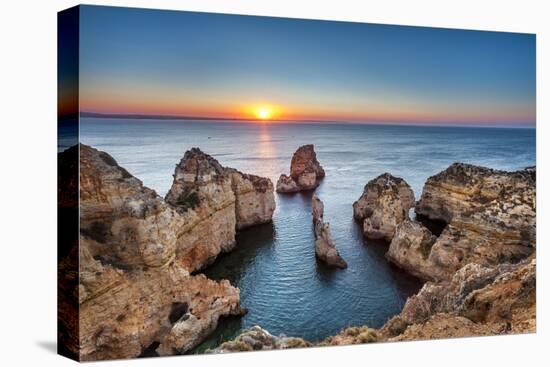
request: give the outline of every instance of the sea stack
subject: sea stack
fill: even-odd
[[[323,218],[324,210],[324,206],[321,200],[315,195],[313,195],[312,202],[312,213],[315,237],[315,249],[316,257],[329,266],[343,269],[347,268],[347,264],[343,258],[339,255],[331,235],[329,223],[324,223]]]
[[[390,242],[394,236],[398,225],[409,218],[409,211],[415,204],[415,198],[412,190],[405,180],[394,176],[388,173],[384,173],[367,183],[360,198],[353,205],[354,218],[362,224],[364,237],[371,239],[380,239]]]
[[[319,186],[320,182],[325,176],[325,172],[318,161],[312,144],[300,146],[294,154],[291,161],[290,176],[282,174],[277,182],[276,191],[280,193],[290,193],[302,191],[312,190]]]

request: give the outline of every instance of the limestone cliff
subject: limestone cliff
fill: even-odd
[[[392,262],[419,277],[428,280],[439,280],[448,279],[459,269],[470,262],[485,265],[493,265],[501,263],[513,263],[526,258],[534,253],[536,245],[536,185],[534,179],[534,169],[511,172],[498,171],[486,168],[462,164],[453,164],[446,170],[429,178],[424,187],[422,196],[416,207],[417,213],[433,219],[444,221],[448,224],[436,240],[422,224],[405,222],[398,227],[397,235],[391,243],[387,256]]]
[[[78,289],[80,302],[80,360],[96,360],[130,358],[138,356],[148,349],[161,355],[181,353],[192,348],[202,341],[217,325],[219,318],[223,316],[240,314],[239,298],[239,290],[231,286],[228,281],[217,282],[209,280],[203,275],[191,276],[178,262],[172,261],[161,267],[144,267],[121,269],[93,258],[89,249],[98,245],[84,236],[81,240],[80,255],[80,284]]]
[[[513,172],[508,172],[462,163],[454,163],[443,171],[429,178],[425,183],[421,197],[415,208],[416,213],[428,217],[433,220],[441,220],[449,223],[455,216],[472,212],[476,212],[485,207],[490,203],[512,201],[518,201],[517,205],[522,204],[534,208],[533,197],[534,193],[536,176],[536,167],[531,167],[527,169]],[[519,195],[526,189],[526,195]]]
[[[389,320],[379,329],[363,326],[349,327],[319,343],[312,343],[317,346],[338,345],[391,341],[428,339],[536,332],[536,305],[535,212],[536,192],[535,183],[536,169],[532,167],[518,172],[506,172],[460,164],[455,164],[427,181],[421,200],[416,205],[417,212],[433,219],[447,222],[447,226],[438,237],[421,223],[400,215],[402,220],[398,223],[386,257],[410,273],[428,281],[418,293],[408,299],[401,312]],[[354,205],[354,214],[360,220],[383,207],[378,200],[383,195],[391,196],[404,208],[409,208],[415,203],[408,187],[393,180],[393,184],[383,185],[376,183],[366,187],[363,196]],[[314,216],[322,215],[322,207],[318,203],[313,206]]]
[[[469,264],[461,269],[448,281],[426,283],[418,294],[408,299],[401,313],[388,320],[381,328],[377,329],[366,326],[356,326],[345,328],[341,332],[318,343],[309,343],[303,339],[293,342],[298,346],[326,346],[358,344],[380,342],[464,337],[521,333],[531,333],[536,331],[536,259],[530,258],[516,264],[504,264],[493,266],[484,266],[477,264]],[[245,345],[239,347],[239,337],[233,342],[225,343],[213,352],[257,350],[264,349],[260,341],[256,340],[254,349]],[[283,349],[270,341],[266,349]]]
[[[458,270],[449,281],[427,282],[418,294],[408,299],[401,313],[388,321],[381,331],[389,340],[409,340],[438,338],[446,336],[439,333],[445,329],[449,336],[468,336],[534,332],[536,328],[536,260],[529,258],[517,264],[504,264],[493,266],[487,266],[471,263]],[[452,326],[458,319],[464,325],[454,332]]]
[[[79,265],[78,274],[61,274],[63,293],[77,295],[80,313],[72,312],[74,307],[70,299],[61,298],[60,309],[68,310],[67,315],[78,315],[77,319],[68,317],[60,321],[62,329],[67,331],[67,346],[82,360],[93,360],[136,357],[145,352],[163,355],[186,352],[202,341],[216,327],[220,317],[241,314],[239,290],[231,286],[228,281],[215,282],[202,275],[192,276],[191,272],[203,266],[222,251],[227,251],[235,244],[235,229],[270,221],[274,208],[273,184],[267,179],[242,173],[233,169],[223,168],[211,157],[195,149],[187,153],[177,167],[173,185],[166,202],[123,168],[108,154],[85,145],[79,145],[80,165],[80,246],[75,246],[69,253],[78,253]],[[60,261],[60,270],[68,268],[63,265],[77,256],[68,256]]]
[[[276,191],[283,193],[288,193],[315,189],[319,185],[321,180],[325,177],[325,172],[318,161],[312,144],[299,147],[298,149],[293,155],[290,168],[290,176],[282,174],[277,182]]]
[[[371,239],[382,239],[389,242],[394,236],[398,225],[409,218],[409,211],[414,205],[415,201],[414,194],[412,190],[405,180],[394,176],[388,173],[384,173],[367,183],[361,196],[353,205],[354,218],[362,223],[364,236]]]
[[[330,267],[347,268],[347,264],[343,258],[342,258],[337,250],[332,237],[329,224],[324,222],[323,218],[324,212],[324,203],[315,195],[312,196],[312,213],[315,237],[315,251],[316,257]]]
[[[185,220],[159,197],[156,192],[144,186],[140,181],[119,165],[110,155],[85,145],[80,144],[80,231],[82,235],[94,241],[89,250],[92,257],[122,269],[141,266],[162,266],[175,258],[179,229],[185,225]]]
[[[267,178],[244,174],[232,168],[225,168],[216,160],[196,147],[186,152],[175,169],[172,185],[165,198],[166,202],[178,212],[185,221],[185,225],[179,230],[177,243],[178,255],[183,265],[191,271],[196,270],[213,261],[218,254],[229,251],[234,247],[236,230],[271,221],[275,206],[272,182]]]
[[[399,225],[395,235],[391,242],[388,250],[386,254],[387,259],[414,276],[424,280],[431,280],[445,278],[448,272],[438,267],[433,266],[432,261],[429,257],[433,246],[437,239],[427,228],[417,221],[406,220]]]

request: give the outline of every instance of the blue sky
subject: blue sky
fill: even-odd
[[[108,7],[82,6],[80,30],[80,104],[82,110],[98,112],[200,115],[214,117],[248,117],[257,106],[268,106],[276,118],[369,122],[419,122],[443,124],[466,124],[535,126],[535,35],[321,21]]]

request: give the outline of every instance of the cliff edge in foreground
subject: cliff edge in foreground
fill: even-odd
[[[122,167],[108,154],[82,144],[60,154],[60,160],[78,148],[80,159],[80,246],[76,242],[65,258],[60,259],[60,280],[62,293],[59,306],[67,317],[60,319],[60,328],[69,349],[82,360],[119,359],[154,353],[161,355],[183,353],[193,348],[215,329],[221,317],[241,314],[240,291],[225,280],[218,282],[191,273],[209,263],[221,252],[230,250],[234,246],[236,229],[270,221],[274,208],[273,185],[269,179],[244,174],[232,169],[221,167],[217,161],[197,149],[187,152],[176,169],[173,186],[165,201]],[[78,304],[73,304],[71,295],[77,294]],[[70,262],[79,258],[79,268]],[[65,271],[76,268],[79,272]]]

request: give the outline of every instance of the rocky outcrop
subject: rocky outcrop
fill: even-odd
[[[469,264],[461,269],[448,281],[426,283],[418,294],[408,299],[401,313],[389,320],[382,328],[375,330],[364,326],[345,329],[337,335],[327,338],[321,345],[340,345],[382,341],[391,341],[433,339],[454,337],[536,332],[536,259],[527,259],[519,264],[505,264],[494,266],[484,266],[477,264]]]
[[[386,254],[386,258],[409,273],[423,280],[433,280],[447,277],[447,272],[441,273],[441,269],[433,265],[433,260],[429,258],[433,246],[437,239],[425,226],[418,222],[409,220],[406,220],[398,225],[395,235]]]
[[[364,236],[371,239],[382,239],[389,242],[394,236],[398,225],[409,218],[409,210],[414,206],[415,200],[413,191],[407,183],[401,178],[395,177],[388,173],[384,173],[367,183],[360,198],[353,204],[354,218],[362,223]]]
[[[220,317],[241,314],[239,290],[231,286],[228,281],[215,282],[202,275],[190,275],[223,251],[227,251],[235,244],[235,229],[270,221],[274,208],[273,186],[270,180],[223,167],[211,157],[195,149],[188,151],[176,169],[173,185],[165,201],[122,167],[108,154],[80,144],[80,246],[74,248],[79,254],[79,272],[73,276],[80,281],[71,281],[70,274],[63,275],[72,289],[64,289],[64,293],[78,294],[78,320],[63,320],[67,330],[79,330],[79,335],[69,335],[74,353],[82,360],[94,360],[136,357],[145,352],[163,355],[182,353],[194,347],[216,328]],[[74,306],[61,298],[60,308],[69,310]],[[64,259],[59,265],[63,269]]]
[[[536,328],[535,185],[536,169],[532,167],[519,172],[506,172],[459,164],[454,164],[447,170],[429,179],[420,202],[416,206],[422,215],[448,223],[442,233],[436,237],[423,223],[405,218],[398,223],[387,254],[388,259],[412,274],[428,281],[419,292],[408,299],[401,312],[389,320],[379,330],[365,326],[349,327],[315,345],[341,345],[387,341],[413,340],[535,332]],[[399,194],[399,185],[387,178],[365,189],[365,194],[354,205],[354,213],[359,220],[370,215],[381,206],[378,201],[385,191],[391,191],[396,202],[399,197],[409,198],[404,206],[410,208],[414,200],[405,185],[401,186],[403,194]],[[323,204],[314,197],[313,217],[322,217]],[[392,181],[391,190],[387,190],[383,182]]]
[[[80,233],[94,242],[89,248],[91,256],[121,269],[143,266],[150,267],[159,267],[168,263],[176,256],[177,242],[180,229],[186,225],[184,218],[163,201],[154,191],[144,186],[140,181],[119,165],[110,155],[85,145],[80,145]]]
[[[240,314],[239,298],[239,290],[231,286],[228,281],[217,282],[209,280],[203,275],[191,276],[178,262],[172,261],[162,267],[133,267],[123,270],[93,258],[89,249],[98,245],[86,237],[81,238],[80,256],[80,284],[78,289],[80,314],[79,326],[80,334],[80,360],[96,360],[129,358],[138,356],[149,348],[160,355],[181,353],[191,349],[203,340],[217,325],[219,319],[224,316]]]
[[[236,222],[237,230],[260,224],[271,222],[274,211],[276,206],[274,196],[274,188],[271,180],[263,177],[242,173],[233,169],[225,169],[231,174],[232,184],[232,188],[235,195],[235,202]]]
[[[448,169],[428,179],[424,188],[421,200],[416,205],[416,212],[432,219],[449,222],[437,240],[420,223],[403,222],[397,230],[397,235],[391,243],[387,256],[392,262],[419,277],[428,280],[440,280],[449,279],[459,269],[469,263],[492,265],[503,263],[514,263],[526,258],[534,253],[536,245],[536,185],[534,179],[534,169],[512,172],[499,171],[463,164],[453,164]]]
[[[330,267],[342,268],[343,269],[347,268],[347,264],[343,258],[339,255],[331,235],[329,224],[324,222],[323,218],[324,210],[324,206],[321,200],[315,195],[312,196],[312,213],[315,237],[315,251],[316,257]]]
[[[286,175],[287,174],[281,174],[281,175],[278,180],[276,186],[276,191],[280,193],[293,193],[301,191],[301,189],[298,185],[296,181],[291,177]]]
[[[401,313],[388,320],[381,328],[376,329],[365,326],[354,326],[343,329],[341,332],[318,343],[309,343],[300,339],[296,343],[302,346],[328,346],[358,344],[393,341],[450,338],[521,333],[531,333],[536,331],[536,259],[530,258],[516,264],[504,264],[493,266],[484,266],[477,264],[469,264],[462,268],[448,281],[426,283],[418,294],[408,299]],[[246,350],[261,350],[264,343],[258,343],[257,348],[253,348],[256,338],[247,343],[242,343],[246,332],[233,341],[225,343],[214,352],[226,352]],[[267,342],[268,349],[282,349],[278,344]]]
[[[295,192],[315,189],[320,183],[321,179],[325,177],[325,172],[318,161],[314,150],[314,146],[311,144],[302,146],[295,152],[292,158],[290,170],[290,176],[282,174],[277,182],[276,191],[282,193],[291,193]]]
[[[191,271],[198,269],[213,261],[218,254],[229,251],[234,247],[236,230],[271,221],[275,206],[272,182],[267,178],[244,174],[232,168],[225,168],[216,160],[196,147],[185,153],[175,170],[173,183],[165,198],[166,202],[184,218],[185,224],[178,233],[178,258],[182,258],[182,264]]]
[[[425,183],[421,197],[416,206],[415,210],[417,214],[425,216],[433,220],[441,220],[449,224],[457,216],[478,212],[492,203],[499,202],[504,203],[508,202],[513,203],[517,201],[517,205],[523,204],[534,209],[534,195],[536,171],[535,167],[530,167],[524,170],[512,172],[501,171],[483,167],[461,163],[454,163],[443,171],[429,178]],[[525,191],[525,195],[520,195]]]
[[[484,335],[506,333],[522,333],[535,331],[536,323],[536,259],[527,259],[519,264],[503,264],[495,266],[484,266],[477,264],[468,264],[455,273],[451,280],[435,283],[427,282],[418,294],[408,299],[401,313],[388,322],[384,327],[387,334],[392,337],[401,329],[416,324],[416,329],[422,329],[427,322],[435,323],[433,319],[437,314],[443,314],[465,318],[479,327],[482,332],[469,335]],[[395,340],[410,340],[419,337],[418,333],[408,333]]]
[[[301,338],[281,336],[273,336],[267,331],[258,326],[254,326],[239,335],[234,340],[225,342],[218,347],[207,352],[216,354],[225,353],[247,351],[269,350],[280,349],[302,348],[311,346],[312,344]]]

